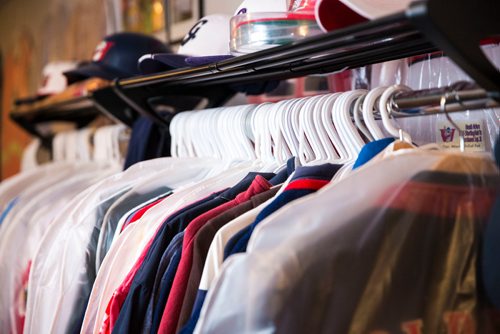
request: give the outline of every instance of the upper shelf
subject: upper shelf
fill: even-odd
[[[500,21],[496,16],[500,9],[500,0],[457,0],[450,4],[448,0],[416,1],[404,12],[301,40],[291,44],[277,47],[203,66],[182,69],[114,81],[111,85],[95,91],[89,96],[101,110],[105,110],[117,119],[130,124],[138,113],[148,116],[160,124],[168,125],[169,112],[162,115],[155,109],[153,101],[161,97],[175,104],[179,96],[203,97],[207,99],[206,108],[222,105],[234,92],[233,88],[239,85],[273,81],[313,74],[329,73],[346,69],[438,51],[442,51],[464,70],[469,76],[493,98],[500,100],[500,74],[481,51],[480,41],[500,34]],[[185,107],[175,106],[177,111],[186,110],[190,104],[180,103]]]

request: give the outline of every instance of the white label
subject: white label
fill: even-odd
[[[470,152],[477,151],[485,151],[484,136],[484,126],[482,120],[476,120],[472,121],[455,121],[456,125],[462,129],[464,134],[465,150]],[[458,129],[450,123],[446,121],[437,122],[437,143],[441,145],[445,149],[460,149],[460,140],[459,129]]]

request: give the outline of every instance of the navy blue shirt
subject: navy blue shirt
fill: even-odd
[[[157,333],[163,313],[175,276],[182,254],[182,249],[184,232],[180,232],[173,240],[162,258],[155,280],[152,297],[151,297],[146,316],[143,331],[143,333]]]
[[[320,188],[311,185],[307,185],[304,187],[295,187],[293,184],[299,181],[310,180],[317,180],[330,181],[338,170],[340,169],[341,165],[327,164],[322,165],[316,166],[298,167],[290,183],[284,191],[258,214],[254,222],[250,225],[240,231],[229,240],[224,250],[224,259],[233,254],[245,252],[249,240],[256,226],[267,217],[285,205],[297,199],[315,192]]]
[[[275,175],[271,173],[249,173],[246,177],[235,186],[220,193],[214,194],[208,198],[200,201],[181,210],[167,219],[156,235],[150,248],[141,266],[134,277],[130,290],[121,309],[117,320],[113,329],[113,333],[138,333],[142,330],[146,313],[158,267],[165,250],[171,242],[175,235],[183,231],[191,221],[200,215],[224,203],[233,199],[241,192],[245,190],[249,187],[256,175],[261,175],[267,179],[271,178]]]

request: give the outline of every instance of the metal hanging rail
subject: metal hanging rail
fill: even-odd
[[[442,112],[440,104],[443,96],[447,96],[447,104],[446,108],[447,112],[456,112],[470,110],[487,109],[500,107],[500,103],[493,98],[490,93],[483,89],[472,83],[468,83],[460,82],[447,87],[423,90],[396,93],[390,100],[391,114],[395,117],[408,117],[434,114]]]

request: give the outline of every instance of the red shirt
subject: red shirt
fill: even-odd
[[[182,255],[172,286],[171,290],[161,321],[158,333],[167,333],[175,334],[179,318],[191,268],[193,256],[193,246],[196,233],[210,220],[230,209],[248,200],[255,195],[270,189],[271,185],[264,177],[257,175],[251,185],[245,192],[241,193],[233,200],[217,207],[199,216],[190,223],[185,230],[183,240]]]
[[[136,273],[143,262],[154,239],[153,236],[146,246],[131,270],[127,275],[125,279],[119,287],[114,292],[106,308],[105,313],[104,320],[99,333],[110,334],[118,318],[122,306],[127,296]],[[147,205],[136,212],[128,224],[133,223],[139,219],[150,209],[162,201],[164,197]]]

